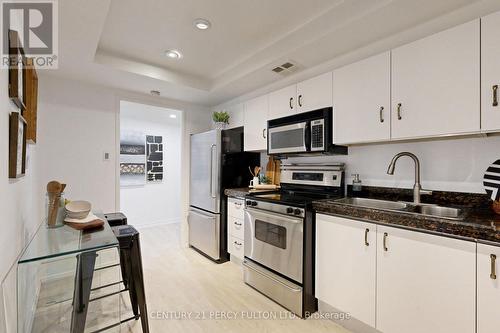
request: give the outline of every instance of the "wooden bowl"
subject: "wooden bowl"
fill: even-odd
[[[495,212],[495,213],[500,215],[500,201],[493,201],[492,207]]]

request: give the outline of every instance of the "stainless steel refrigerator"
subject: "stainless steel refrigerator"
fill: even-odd
[[[244,144],[243,139],[243,127],[227,130],[215,130],[191,135],[190,201],[190,207],[188,216],[189,232],[189,245],[216,262],[223,262],[228,260],[229,256],[227,252],[227,200],[223,193],[226,188],[235,188],[248,186],[251,176],[248,170],[249,166],[253,167],[260,164],[260,153],[247,153],[243,151]]]

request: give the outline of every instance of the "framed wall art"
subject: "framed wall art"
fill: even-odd
[[[37,113],[38,91],[38,79],[36,70],[33,62],[33,58],[27,58],[26,60],[25,75],[26,79],[25,86],[25,108],[22,114],[27,123],[27,142],[30,144],[36,144],[37,130]]]
[[[147,182],[161,182],[163,179],[163,147],[164,145],[162,136],[147,135],[146,138],[146,152],[147,168]]]
[[[23,111],[25,108],[25,91],[26,71],[25,67],[26,63],[26,58],[17,31],[9,30],[9,58],[10,62],[9,67],[9,96],[16,105]]]
[[[141,186],[145,185],[146,169],[146,159],[144,133],[136,131],[122,131],[120,135],[120,187],[137,186]]]
[[[12,112],[10,116],[9,133],[9,178],[19,178],[25,175],[26,171],[26,129],[27,125],[25,120],[19,112]]]

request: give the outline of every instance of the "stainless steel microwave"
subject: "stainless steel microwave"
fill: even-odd
[[[321,154],[347,154],[347,147],[343,146],[337,146],[333,144],[333,109],[331,107],[293,115],[268,121],[268,136],[267,149],[268,155],[286,155]]]

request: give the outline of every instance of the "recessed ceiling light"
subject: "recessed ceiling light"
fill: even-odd
[[[171,113],[170,118],[175,119],[178,117],[174,114],[172,114]]]
[[[172,59],[178,59],[182,58],[182,54],[177,50],[169,50],[165,51],[165,56]]]
[[[202,30],[206,30],[210,28],[211,27],[211,23],[207,20],[205,19],[199,18],[194,21],[194,25],[197,29]]]

